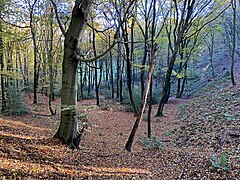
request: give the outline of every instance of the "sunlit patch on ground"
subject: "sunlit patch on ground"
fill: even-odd
[[[0,165],[1,171],[10,172],[21,175],[27,175],[38,178],[43,178],[47,176],[45,175],[62,176],[72,177],[70,176],[79,177],[84,177],[89,176],[87,177],[95,176],[102,177],[100,176],[111,177],[129,177],[145,175],[143,176],[147,177],[145,176],[151,177],[151,172],[147,171],[146,169],[128,168],[114,168],[101,167],[85,166],[81,165],[77,166],[71,165],[65,165],[56,163],[42,164],[27,162],[6,158],[0,158]]]
[[[123,150],[130,131],[135,120],[131,112],[119,111],[116,107],[111,110],[105,110],[94,106],[95,100],[88,100],[80,102],[79,105],[87,110],[88,118],[90,125],[88,131],[86,131],[80,144],[80,150],[72,150],[62,144],[59,140],[52,138],[56,129],[56,121],[59,116],[48,116],[49,112],[47,108],[48,103],[47,98],[42,98],[41,107],[45,107],[44,112],[39,109],[36,113],[19,116],[4,116],[0,117],[0,179],[22,179],[26,178],[31,179],[49,179],[53,178],[57,179],[66,178],[85,179],[155,179],[188,179],[225,179],[229,178],[236,179],[240,176],[239,171],[239,151],[237,151],[235,146],[239,139],[233,138],[222,147],[222,152],[228,152],[228,171],[219,171],[211,165],[210,158],[216,154],[213,148],[209,146],[210,142],[205,133],[202,135],[198,133],[203,129],[197,124],[193,124],[192,128],[196,129],[194,139],[185,141],[185,138],[177,138],[180,132],[191,132],[180,128],[189,125],[185,122],[196,122],[197,118],[191,118],[191,116],[186,120],[182,120],[179,116],[179,105],[186,109],[185,103],[189,100],[171,99],[164,110],[165,116],[161,118],[159,123],[154,116],[152,122],[152,128],[154,135],[164,140],[162,149],[156,150],[150,150],[138,143],[138,138],[146,136],[147,126],[147,122],[143,120],[137,132],[133,147],[133,152],[130,153]],[[239,116],[235,117],[230,116],[230,120],[225,121],[236,129],[239,122]],[[192,146],[193,142],[197,142],[197,137],[201,137],[204,144],[204,148]],[[191,106],[193,112],[198,112],[200,108],[205,108],[209,108],[207,103],[202,107],[200,101],[194,101],[199,108],[195,109]],[[176,146],[176,142],[180,142],[181,147]],[[156,105],[153,108],[153,115],[156,111]],[[218,103],[222,106],[223,104],[220,98]],[[212,116],[209,112],[206,117]],[[224,113],[221,117],[226,119]],[[221,129],[218,124],[216,128]],[[237,108],[232,102],[231,105]],[[31,102],[28,106],[33,106]],[[235,87],[236,93],[239,93]],[[239,98],[238,94],[234,96]],[[205,119],[209,121],[210,117]],[[183,108],[180,112],[184,112]],[[188,145],[184,145],[187,141]]]
[[[52,129],[48,128],[46,128],[34,126],[24,123],[16,121],[8,120],[0,118],[0,124],[4,124],[6,126],[16,129],[23,128],[27,128],[35,130],[44,131],[52,131]]]

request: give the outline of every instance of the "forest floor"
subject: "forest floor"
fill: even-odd
[[[131,153],[124,150],[124,146],[128,138],[131,129],[136,119],[131,112],[126,112],[126,106],[111,102],[103,99],[100,107],[95,106],[95,100],[84,100],[79,103],[80,109],[86,113],[89,127],[82,139],[79,150],[72,150],[53,137],[59,123],[59,115],[51,116],[48,110],[48,102],[46,97],[39,94],[39,105],[32,105],[32,95],[26,95],[25,99],[30,109],[30,113],[18,116],[0,116],[0,179],[106,179],[211,179],[240,179],[240,82],[234,87],[224,81],[213,81],[208,85],[195,98],[185,99],[170,98],[169,103],[164,107],[164,117],[154,117],[157,107],[155,105],[152,118],[152,132],[154,137],[150,143],[146,137],[147,123],[145,115],[137,132]],[[53,107],[59,110],[60,98],[54,102]]]

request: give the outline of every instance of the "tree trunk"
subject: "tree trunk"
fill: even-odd
[[[32,38],[34,51],[34,79],[33,90],[34,96],[33,103],[36,104],[37,102],[37,95],[38,81],[37,60],[37,50],[36,35],[36,31],[35,26],[33,21],[34,21],[33,17],[34,13],[34,7],[37,1],[38,0],[34,0],[34,2],[30,8],[30,26]]]
[[[154,54],[155,56],[154,48],[156,48],[154,44],[155,40],[155,33],[156,29],[155,25],[156,17],[156,0],[154,0],[153,3],[153,17],[151,30],[151,58],[155,58],[157,57],[152,57]],[[148,134],[148,138],[151,138],[151,121],[152,105],[153,88],[153,77],[151,74],[150,80],[149,101],[148,118],[148,128],[147,132],[148,130],[147,136]],[[149,63],[150,65],[151,63],[151,59]]]
[[[124,61],[121,61],[120,64],[121,64],[120,68],[119,83],[119,101],[122,102],[123,100],[123,79],[124,65]]]
[[[86,21],[92,1],[90,0],[76,0],[75,3],[69,28],[65,36],[64,49],[64,57],[62,67],[62,83],[61,106],[61,116],[60,127],[54,137],[61,139],[64,143],[68,144],[72,148],[79,148],[80,135],[78,127],[79,126],[78,122],[77,113],[77,75],[78,61],[76,58],[80,44],[81,39],[84,29],[86,25]]]
[[[160,101],[157,112],[156,116],[162,116],[163,114],[163,109],[165,102],[166,104],[169,98],[171,85],[170,79],[171,81],[171,76],[174,64],[176,59],[178,48],[176,47],[177,48],[173,54],[171,58],[169,66],[167,72],[163,87],[162,92],[161,98]]]
[[[178,78],[177,85],[177,93],[176,98],[180,98],[181,85],[181,81],[182,77],[176,77]],[[182,70],[182,62],[180,62],[179,65],[179,69],[178,74],[180,74]],[[180,54],[181,58],[181,61],[183,59],[183,55]]]
[[[122,80],[123,76],[122,78],[123,66],[124,66],[121,58],[121,52],[122,46],[121,48],[121,43],[118,43],[118,48],[117,63],[117,97],[120,102],[122,102],[123,98],[122,91]],[[120,39],[121,41],[121,38]]]
[[[88,67],[88,96],[90,96],[91,86],[91,69],[92,68]]]
[[[109,76],[109,70],[108,63],[110,62],[106,61],[105,64],[105,82],[106,80],[108,90],[110,90]],[[107,45],[106,48],[108,45],[107,43]]]
[[[120,76],[121,68],[120,70],[121,65],[120,67],[121,56],[120,58],[121,54],[120,51],[121,53],[121,45],[122,44],[118,43],[118,47],[117,62],[117,99],[121,98],[120,97]]]
[[[52,115],[57,114],[53,111],[52,107],[52,103],[54,95],[53,96],[54,92],[54,88],[53,75],[53,24],[52,26],[53,18],[53,8],[51,8],[51,13],[49,18],[50,24],[50,28],[48,36],[49,44],[48,53],[48,57],[49,73],[49,84],[50,82],[49,92],[48,97],[49,95],[49,109]]]
[[[28,57],[27,53],[28,55],[28,50],[26,49],[24,53],[24,75],[26,76],[24,84],[26,88],[27,86],[29,89],[28,85],[29,85],[28,70]]]
[[[15,86],[18,90],[19,88],[19,78],[16,77],[17,74],[19,74],[19,66],[18,62],[21,61],[21,57],[20,50],[17,44],[16,46],[16,57],[15,55],[16,59],[15,64],[15,69],[16,73],[14,78],[16,82],[15,81]]]
[[[144,84],[145,78],[144,79],[145,73],[145,67],[148,54],[148,33],[147,26],[145,29],[146,33],[145,31],[144,42],[144,56],[142,60],[142,62],[141,66],[142,64],[140,76],[141,86],[141,96],[143,97],[144,88]]]
[[[127,28],[127,24],[126,21],[124,25],[122,25],[122,30],[124,42],[125,52],[126,50],[127,69],[127,73],[126,71],[127,77],[127,83],[129,96],[132,107],[133,108],[134,116],[137,116],[138,115],[138,111],[133,97],[132,86],[132,70],[131,65],[132,61],[131,63],[130,53],[130,49],[128,43],[128,37]]]
[[[3,45],[3,38],[1,33],[0,35],[0,53],[1,69],[1,73],[2,71],[1,78],[1,88],[2,104],[1,111],[5,111],[6,109],[6,101],[5,88],[4,77],[3,73],[4,69],[4,63],[3,48],[4,48]],[[0,32],[2,32],[2,21],[0,18]],[[1,13],[0,15],[1,17]]]
[[[215,78],[215,75],[213,61],[214,47],[214,40],[215,36],[214,35],[214,31],[211,31],[210,36],[211,34],[211,43],[209,52],[210,54],[210,60],[212,72],[212,77]]]
[[[110,54],[110,73],[111,75],[110,74],[111,84],[111,96],[113,100],[114,98],[114,88],[113,73],[113,64],[112,51],[110,50],[109,54],[110,52],[109,56]],[[110,33],[109,36],[109,48],[111,46],[110,41]]]
[[[94,80],[95,85],[96,101],[96,105],[100,106],[98,105],[100,105],[99,96],[98,80],[98,76],[97,65],[97,61],[95,61],[95,70],[94,68],[95,72],[94,70],[95,80],[94,78],[95,82]],[[96,50],[96,45],[95,43],[96,39],[95,32],[93,29],[92,33],[93,32],[92,42],[94,57],[98,56],[97,55]],[[92,19],[92,23],[93,25],[93,21]]]
[[[130,30],[131,28],[130,40],[131,38],[131,42],[130,49],[131,47],[130,57],[130,61],[133,65],[134,63],[134,30],[136,19],[137,6],[135,6],[134,9],[134,11],[131,25]],[[135,78],[134,67],[132,66],[133,67],[132,70],[132,75],[131,73],[132,79],[132,88],[134,91],[135,86],[134,88],[135,84]]]
[[[24,85],[25,87],[26,83],[26,77],[24,72],[24,68],[22,64],[21,53],[19,52],[23,52],[20,50],[22,50],[20,46],[19,49],[19,50],[17,54],[16,55],[18,54],[19,59],[18,57],[18,59],[20,72],[22,76],[23,80],[22,85]]]
[[[154,69],[154,65],[156,60],[157,52],[157,46],[155,43],[153,50],[150,63],[149,70],[147,78],[147,80],[141,104],[139,111],[139,113],[134,125],[131,132],[127,142],[125,146],[125,149],[130,152],[131,152],[132,144],[137,130],[142,119],[143,114],[145,109],[147,97],[150,85],[151,79],[152,74]]]
[[[187,77],[187,67],[188,65],[186,61],[184,72],[184,78],[182,84],[181,90],[179,94],[179,98],[181,98],[185,88]]]
[[[163,114],[163,108],[165,103],[167,103],[170,95],[171,83],[171,76],[173,69],[180,47],[181,44],[184,38],[184,36],[189,30],[190,21],[193,13],[194,4],[197,2],[194,0],[190,2],[186,0],[184,0],[183,3],[183,10],[181,16],[182,17],[176,16],[181,19],[177,19],[173,32],[174,37],[172,38],[174,39],[173,46],[175,48],[170,48],[172,52],[172,55],[170,59],[163,88],[161,97],[159,105],[156,116],[162,116]],[[168,31],[168,35],[169,45],[171,44],[172,40]],[[175,1],[174,0],[174,5],[177,9],[177,4],[179,4]],[[178,10],[176,13],[179,14]]]
[[[144,9],[145,7],[144,16],[144,24],[145,22],[144,31],[142,27],[142,31],[144,38],[144,54],[141,65],[142,65],[140,75],[141,92],[141,97],[143,98],[144,87],[145,75],[145,67],[148,55],[149,46],[148,42],[149,36],[148,38],[149,31],[148,33],[149,26],[149,22],[148,22],[149,20],[150,8],[148,8],[149,1],[147,0],[145,0],[144,3]]]
[[[232,48],[232,56],[231,71],[231,77],[232,85],[235,86],[236,84],[234,76],[234,66],[235,56],[236,40],[236,0],[232,0],[233,17],[233,38],[232,38],[233,40],[232,45],[233,43]]]
[[[149,103],[148,116],[147,131],[148,138],[151,138],[151,120],[152,106],[152,92],[153,86],[152,77],[151,75],[151,80],[149,92]]]
[[[83,67],[81,66],[83,66],[81,62],[80,62],[79,66],[80,70],[80,96],[79,100],[82,99],[83,99],[83,85],[84,87],[83,78]]]

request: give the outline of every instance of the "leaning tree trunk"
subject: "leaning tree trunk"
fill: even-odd
[[[68,31],[66,32],[64,46],[64,57],[62,67],[62,78],[61,111],[61,118],[60,127],[54,137],[61,139],[64,143],[68,144],[72,148],[78,148],[79,146],[80,135],[78,131],[78,127],[77,108],[77,74],[78,62],[77,57],[79,46],[84,29],[86,25],[86,21],[92,1],[90,0],[76,0],[74,8],[72,13],[72,17]]]
[[[136,119],[135,123],[133,127],[127,142],[125,146],[125,149],[130,152],[131,152],[132,144],[137,130],[142,119],[143,114],[145,109],[147,98],[148,93],[150,85],[152,73],[153,73],[155,61],[156,61],[157,51],[157,46],[155,43],[153,50],[150,63],[149,70],[147,78],[147,81],[145,87],[141,104],[138,116]]]

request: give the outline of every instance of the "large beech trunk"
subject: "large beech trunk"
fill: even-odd
[[[92,0],[76,0],[75,3],[74,9],[73,9],[71,22],[68,30],[65,35],[64,50],[64,57],[62,67],[62,81],[61,104],[61,116],[60,127],[54,137],[61,139],[64,143],[68,144],[72,148],[78,148],[79,145],[80,135],[78,127],[79,126],[78,122],[77,113],[77,74],[78,62],[77,57],[79,46],[81,39],[86,23],[87,16],[89,12],[89,9],[91,5]]]

